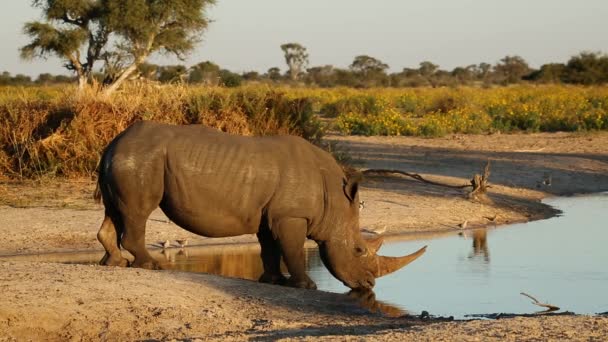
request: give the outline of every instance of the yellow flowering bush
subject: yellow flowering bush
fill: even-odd
[[[346,134],[410,134],[430,136],[439,136],[452,133],[482,133],[494,131],[518,131],[537,132],[603,130],[608,128],[608,87],[552,86],[520,86],[487,89],[467,87],[460,88],[420,89],[378,89],[353,91],[345,96],[371,96],[382,100],[383,105],[380,112],[345,110],[337,114],[337,125],[340,131]],[[412,126],[405,130],[392,129],[400,122],[407,122]],[[392,117],[392,120],[377,119],[377,117]],[[349,102],[348,98],[340,98],[341,103]],[[386,127],[382,127],[384,122],[391,123]]]

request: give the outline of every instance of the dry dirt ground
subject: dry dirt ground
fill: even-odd
[[[210,275],[20,261],[8,261],[5,257],[0,263],[0,339],[15,340],[89,340],[93,339],[130,340],[144,339],[223,340],[330,339],[361,340],[605,340],[608,336],[608,318],[596,316],[560,316],[506,319],[491,321],[446,322],[409,317],[389,318],[370,313],[356,304],[358,300],[344,295],[271,286]],[[347,151],[360,168],[394,169],[419,174],[428,179],[456,185],[467,184],[475,173],[480,173],[487,161],[491,161],[489,198],[474,203],[466,198],[467,191],[440,187],[401,177],[369,177],[364,181],[361,196],[366,203],[361,215],[361,225],[371,230],[384,231],[388,236],[423,232],[454,231],[466,220],[469,228],[487,225],[491,216],[499,224],[549,217],[557,212],[538,201],[546,196],[608,191],[608,133],[576,134],[551,134],[452,136],[436,139],[400,137],[329,137],[339,150]],[[0,182],[0,256],[67,251],[100,249],[95,237],[102,219],[102,208],[90,200],[95,184],[89,180],[53,180],[26,183]],[[151,248],[160,241],[187,238],[194,245],[256,242],[252,235],[225,239],[208,239],[193,235],[168,222],[161,211],[156,211],[148,222],[147,241]]]

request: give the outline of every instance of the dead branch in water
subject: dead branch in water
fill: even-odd
[[[478,200],[478,195],[486,194],[487,188],[491,187],[488,181],[491,173],[490,170],[490,161],[485,165],[483,175],[475,174],[470,181],[470,184],[462,185],[453,185],[435,181],[432,181],[424,178],[420,175],[415,173],[411,173],[399,170],[391,169],[368,169],[361,172],[365,175],[396,174],[409,177],[424,183],[439,186],[455,189],[464,189],[472,186],[472,191],[468,194],[468,199]]]
[[[532,314],[527,314],[505,313],[478,314],[467,314],[463,317],[472,318],[477,318],[496,319],[496,320],[500,319],[522,317],[527,317],[550,316],[577,316],[577,314],[573,312],[568,312],[570,311],[555,313],[556,312],[543,311],[543,312]]]
[[[547,304],[539,302],[536,298],[526,293],[522,292],[520,294],[529,298],[533,300],[533,302],[532,303],[538,306],[539,306],[547,308],[546,312],[561,310],[559,309],[561,308],[550,304]]]

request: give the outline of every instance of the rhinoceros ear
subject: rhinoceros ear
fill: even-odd
[[[356,195],[358,191],[359,183],[361,179],[361,175],[357,174],[350,177],[346,180],[344,182],[344,193],[351,203],[355,201]]]

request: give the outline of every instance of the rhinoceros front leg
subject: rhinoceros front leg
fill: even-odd
[[[280,270],[281,248],[277,240],[275,240],[268,226],[266,225],[262,225],[257,235],[261,248],[261,256],[263,264],[264,272],[259,279],[260,282],[274,284],[284,285],[287,283],[287,279],[283,275]]]
[[[274,223],[272,227],[273,234],[277,239],[281,247],[281,251],[290,276],[286,284],[293,287],[312,289],[316,289],[316,284],[306,275],[305,263],[304,244],[306,240],[307,230],[307,220],[299,218],[286,218]]]

